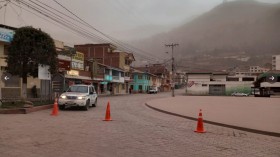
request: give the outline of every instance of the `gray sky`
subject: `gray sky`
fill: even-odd
[[[56,0],[84,20],[99,30],[111,36],[124,41],[131,40],[135,40],[157,34],[158,33],[165,32],[179,26],[208,11],[223,2],[223,0],[80,0],[82,1],[74,0]],[[11,26],[18,27],[27,25],[31,25],[36,28],[40,28],[51,35],[55,39],[63,41],[69,45],[98,42],[98,40],[89,39],[85,39],[65,29],[63,29],[49,22],[31,14],[25,11],[23,5],[12,1],[23,8],[20,8],[11,3],[4,7],[5,2],[0,1],[0,23]],[[40,1],[69,15],[65,10],[52,0],[40,0]],[[258,0],[267,3],[280,3],[280,0]],[[39,2],[36,0],[32,0],[37,3]],[[30,1],[25,0],[26,2],[31,3]]]

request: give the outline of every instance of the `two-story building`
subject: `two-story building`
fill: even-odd
[[[176,72],[175,75],[174,79],[175,83],[175,87],[176,89],[179,88],[183,87],[186,83],[186,76],[184,72]]]
[[[135,61],[135,59],[132,53],[129,53],[117,50],[117,48],[115,45],[108,43],[104,43],[102,44],[90,44],[76,45],[74,46],[76,50],[81,52],[84,54],[85,58],[88,62],[95,62],[100,64],[111,68],[112,81],[111,79],[107,86],[107,87],[111,89],[111,92],[115,94],[128,93],[129,91],[129,82],[133,81],[132,80],[131,77],[130,66],[133,61]],[[97,84],[97,86],[101,88],[105,83],[106,82],[102,81],[95,80]],[[105,75],[111,74],[107,72]],[[96,63],[95,66],[97,66]]]
[[[164,65],[160,64],[153,64],[149,66],[148,65],[144,67],[136,67],[136,69],[155,75],[155,77],[152,77],[152,86],[154,86],[158,87],[160,91],[170,91],[171,89],[171,76],[172,76],[170,72],[166,69]]]
[[[130,88],[132,91],[132,93],[147,93],[147,92],[151,86],[156,86],[155,84],[157,80],[157,76],[153,74],[149,73],[145,71],[141,71],[137,69],[133,69],[132,71],[133,81],[129,83]]]
[[[23,79],[18,76],[12,75],[6,72],[5,70],[7,66],[6,58],[8,55],[8,49],[13,38],[15,34],[16,28],[0,24],[0,74],[1,78],[0,83],[0,98],[3,99],[18,99],[22,97],[22,80]],[[39,78],[28,77],[27,80],[27,92],[26,94],[28,98],[36,97],[44,95],[48,96],[50,92],[45,92],[50,89],[49,88],[41,85],[47,83],[43,80],[37,79]],[[32,88],[33,88],[36,87],[36,94],[35,96],[32,92]],[[18,65],[14,65],[12,66],[16,66]]]
[[[190,73],[186,73],[187,77],[187,88],[186,93],[190,95],[230,95],[234,92],[252,93],[251,92],[251,88],[256,78],[255,76],[229,76],[228,73],[220,72],[188,72]]]

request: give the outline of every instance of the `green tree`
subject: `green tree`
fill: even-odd
[[[14,37],[8,50],[7,65],[7,71],[13,75],[17,75],[22,78],[22,97],[25,98],[27,97],[26,90],[27,92],[27,77],[31,76],[34,77],[38,77],[38,65],[49,65],[50,67],[49,71],[53,75],[57,70],[57,66],[58,62],[57,59],[57,55],[53,39],[46,33],[40,30],[36,29],[32,27],[21,27],[15,31]]]

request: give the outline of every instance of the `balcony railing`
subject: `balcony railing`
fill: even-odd
[[[112,76],[113,80],[120,80],[120,77],[118,76],[113,76],[113,78]]]
[[[124,77],[124,80],[127,81],[131,80],[131,78],[129,77]]]

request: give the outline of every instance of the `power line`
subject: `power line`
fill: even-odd
[[[86,38],[91,39],[97,39],[104,42],[105,40],[101,38],[100,37],[93,34],[88,34],[88,32],[84,29],[77,25],[72,23],[72,22],[67,20],[60,16],[60,17],[52,15],[54,13],[51,13],[51,14],[33,5],[28,3],[29,2],[24,2],[20,1],[29,9],[31,9],[39,13],[61,25],[70,29],[76,32]]]
[[[21,16],[22,12],[18,13],[15,8],[11,5],[8,6],[11,7],[13,11],[17,14],[18,19],[20,19],[26,26],[26,24],[22,17]],[[20,25],[21,25],[21,24],[20,23]]]
[[[54,23],[53,21],[48,20],[48,19],[33,12],[27,9],[23,8],[19,5],[15,4],[16,3],[11,2],[12,4],[30,13],[38,17],[43,19],[44,20],[49,22],[63,29],[65,28],[61,25],[63,24],[58,23]],[[70,28],[69,27],[65,27],[69,30],[67,31],[70,31],[75,34],[79,36],[82,36],[86,38],[86,37],[79,33],[78,33]]]
[[[71,30],[86,38],[91,39],[100,39],[98,40],[107,42],[109,41],[95,34],[93,34],[89,32],[83,28],[72,22],[67,19],[70,17],[66,18],[61,16],[61,13],[63,13],[57,10],[56,11],[57,13],[55,13],[39,4],[35,2],[30,0],[32,3],[36,5],[36,6],[33,5],[27,2],[21,1],[24,6],[29,10],[31,9],[48,18],[65,27],[66,27]],[[149,57],[148,57],[138,54],[140,56],[148,60],[155,61]],[[21,8],[21,7],[17,5],[17,6]],[[43,17],[38,16],[41,18]],[[45,18],[42,19],[46,20]],[[126,48],[121,47],[124,49]],[[41,4],[43,3],[41,2],[40,2]],[[63,15],[66,16],[66,14]],[[60,15],[58,14],[59,13],[60,13]],[[74,20],[76,21],[75,18]],[[40,9],[41,8],[43,9]]]
[[[105,36],[115,43],[117,44],[115,45],[117,45],[124,50],[128,50],[133,52],[135,51],[130,48],[124,45],[112,37],[109,36],[103,33],[86,22],[80,18],[68,9],[61,4],[55,0],[54,1],[69,12],[80,20],[80,21],[78,21],[75,19],[71,17],[71,19],[75,20],[75,21],[80,23],[81,24],[86,25],[86,26],[91,28],[98,32],[104,36]],[[61,12],[56,9],[52,8],[53,9],[60,13],[61,13],[69,18],[69,16]],[[151,60],[150,58],[142,55],[143,56],[139,55],[142,57],[146,59]],[[107,40],[101,37],[103,40],[103,41],[105,40],[105,42],[111,42]],[[40,3],[46,5],[44,6],[51,7],[47,5],[39,1]],[[79,22],[82,21],[84,23]]]
[[[126,43],[121,42],[114,38],[102,32],[91,25],[79,17],[64,6],[60,3],[55,0],[52,1],[54,1],[58,4],[63,8],[73,15],[80,20],[85,24],[96,31],[108,38],[120,45],[126,47],[124,48],[128,48],[130,51],[131,49],[124,45]],[[146,53],[147,53],[147,52],[146,52],[142,50],[140,51]],[[152,55],[150,54],[148,53],[149,54],[147,55]],[[134,46],[129,46],[132,47]],[[126,45],[128,45],[127,43]]]

